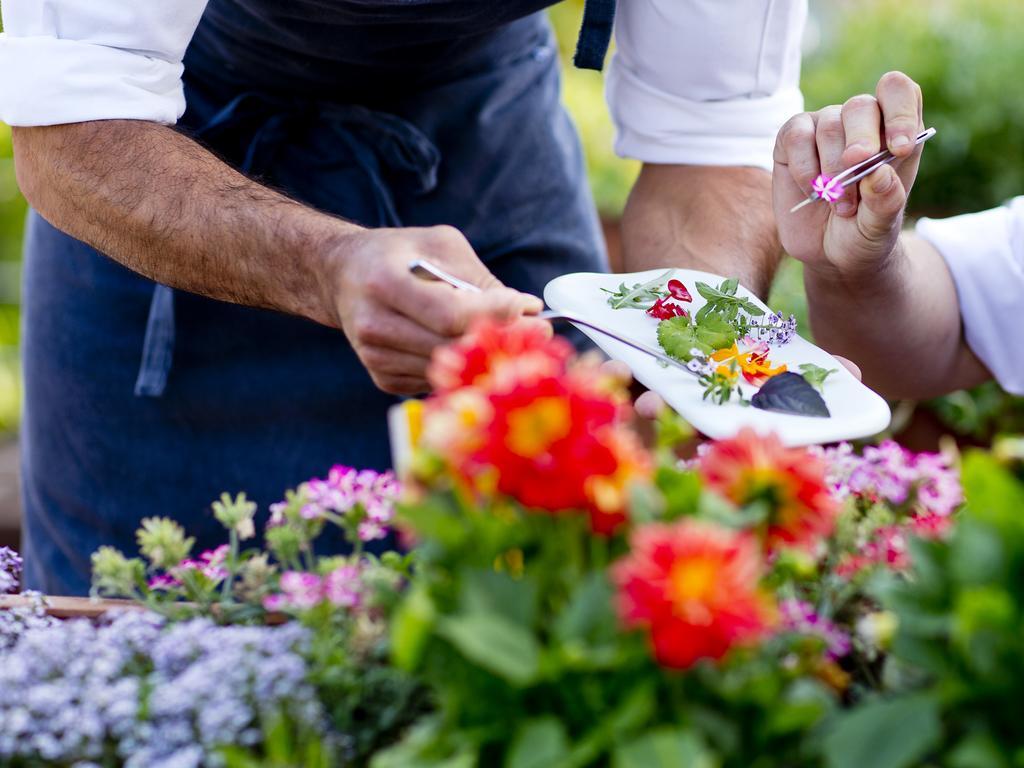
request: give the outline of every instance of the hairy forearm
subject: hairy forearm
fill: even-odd
[[[740,278],[740,282],[761,296],[766,296],[781,254],[771,207],[771,176],[761,169],[668,165],[645,165],[632,191],[623,216],[622,229],[626,269],[632,271],[667,266],[687,267]]]
[[[865,383],[892,398],[926,398],[977,384],[991,377],[965,343],[955,287],[942,256],[927,242],[905,233],[891,259],[866,275],[841,277],[833,269],[807,268],[805,278],[811,326],[818,344],[833,353],[847,357],[860,366]]]
[[[190,139],[167,127],[140,121],[105,121],[58,126],[14,129],[13,138],[19,182],[30,203],[55,226],[144,276],[165,284],[222,300],[284,311],[328,324],[336,323],[324,294],[322,261],[330,250],[359,228],[299,204],[239,174]]]

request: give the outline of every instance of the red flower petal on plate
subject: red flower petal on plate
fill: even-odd
[[[692,296],[681,281],[675,279],[668,281],[667,289],[671,297],[679,301],[688,302],[692,302]]]

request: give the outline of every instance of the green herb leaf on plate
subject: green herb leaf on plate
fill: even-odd
[[[823,385],[825,381],[829,376],[837,371],[837,369],[826,369],[811,363],[804,363],[799,366],[799,370],[804,379],[812,386],[819,391],[823,391]]]
[[[600,289],[609,294],[608,303],[614,309],[630,308],[647,310],[659,299],[668,294],[663,288],[673,273],[673,269],[668,271],[658,277],[644,283],[637,283],[628,288],[623,282],[615,292],[604,288]]]
[[[692,325],[689,318],[680,316],[664,320],[659,323],[657,330],[658,341],[667,355],[683,362],[688,362],[692,359],[691,350],[698,349],[706,356],[716,351],[707,342],[700,339],[696,328]]]

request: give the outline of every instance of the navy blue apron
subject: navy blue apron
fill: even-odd
[[[212,0],[186,56],[187,111],[179,127],[236,166],[314,207],[369,226],[458,226],[499,280],[537,295],[548,280],[564,272],[605,269],[606,261],[576,134],[560,103],[557,52],[550,29],[539,10],[547,0],[497,3],[481,0]],[[221,543],[224,535],[208,508],[221,491],[247,491],[264,509],[288,488],[339,463],[382,469],[390,464],[384,414],[395,399],[376,389],[342,334],[295,317],[216,301],[156,285],[59,231],[32,212],[27,231],[24,278],[23,348],[26,395],[22,444],[26,585],[53,594],[83,594],[89,587],[89,554],[104,543],[135,552],[134,531],[143,517],[162,514],[182,521],[204,549]],[[613,0],[591,0],[576,57],[579,65],[600,68],[610,32]]]

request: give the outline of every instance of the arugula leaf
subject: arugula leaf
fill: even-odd
[[[801,375],[791,372],[783,372],[772,377],[750,398],[751,405],[762,410],[801,415],[820,417],[830,417],[830,413],[822,396]]]
[[[812,386],[819,391],[823,391],[823,385],[825,381],[829,376],[837,371],[837,369],[825,369],[812,363],[804,363],[799,366],[799,370],[804,379]]]
[[[715,351],[715,348],[699,338],[697,329],[693,326],[687,317],[677,316],[660,322],[657,329],[657,334],[659,343],[667,355],[684,362],[692,360],[691,349],[698,348],[704,355],[708,355]]]
[[[630,308],[639,309],[649,309],[658,299],[667,295],[663,287],[674,271],[669,270],[660,276],[644,283],[637,283],[628,288],[623,282],[615,292],[604,288],[600,289],[609,294],[608,303],[614,309]]]

